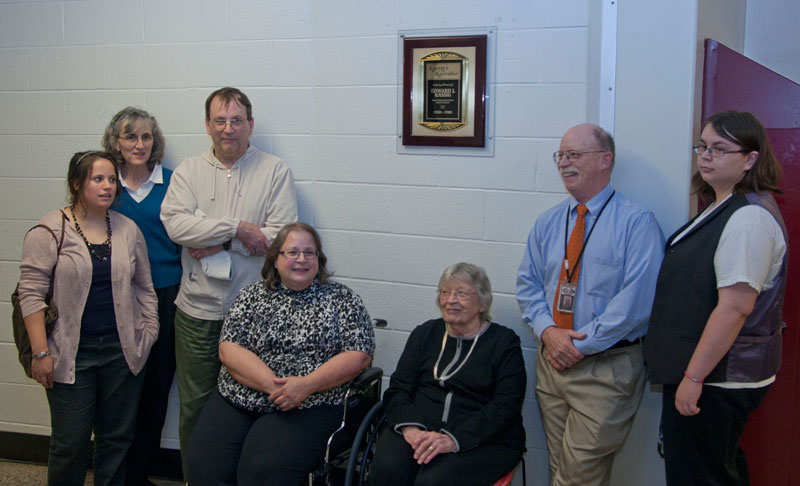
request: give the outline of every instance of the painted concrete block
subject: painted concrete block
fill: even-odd
[[[63,2],[64,18],[64,37],[67,45],[77,45],[126,44],[139,43],[143,41],[142,6],[141,2],[130,2],[121,0],[105,1],[94,0],[82,2]]]
[[[30,88],[35,90],[56,89],[91,89],[104,88],[106,67],[103,48],[99,46],[89,47],[67,47],[30,49],[28,57],[30,80]]]
[[[227,3],[210,0],[174,0],[167,2],[156,0],[143,0],[144,16],[144,42],[151,43],[220,41],[229,39],[229,21]]]
[[[313,82],[313,67],[316,59],[313,52],[312,41],[308,40],[275,40],[273,44],[273,82],[275,86],[281,87],[304,86],[311,86]]]
[[[229,5],[231,30],[230,39],[284,39],[311,38],[313,31],[313,2],[309,0],[300,0],[289,2],[277,0],[230,0]]]
[[[132,106],[145,108],[145,97],[143,92],[139,91],[71,91],[66,94],[69,117],[68,131],[72,134],[96,134],[101,135],[114,114],[126,106]]]
[[[8,135],[25,134],[56,133],[66,133],[68,128],[67,105],[67,97],[65,93],[49,92],[0,92],[0,112],[15,115],[0,117],[0,133]]]
[[[155,88],[181,88],[187,86],[186,49],[183,45],[158,44],[149,45],[107,46],[106,51],[106,58],[108,66],[107,75],[107,87],[112,88],[150,89]]]
[[[367,0],[331,0],[333,1],[317,2],[314,6],[314,34],[316,38],[346,37],[357,36],[390,35],[395,34],[394,21],[394,10],[386,3]]]
[[[261,41],[257,42],[221,42],[188,44],[187,53],[186,77],[190,86],[234,86],[244,90],[248,86],[257,86],[261,87],[273,85],[273,46],[271,42]]]
[[[60,4],[18,4],[0,5],[0,46],[5,47],[59,46],[64,45],[64,30],[62,20],[62,8]]]
[[[0,49],[0,85],[5,90],[27,90],[29,86],[27,51],[26,49]],[[2,7],[0,7],[0,12],[3,12]]]

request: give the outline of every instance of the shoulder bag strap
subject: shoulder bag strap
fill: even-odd
[[[53,286],[53,282],[61,251],[65,232],[65,222],[67,217],[61,209],[62,218],[61,221],[61,235],[60,240],[55,234],[51,228],[42,224],[38,224],[28,230],[29,232],[38,227],[44,228],[50,232],[57,245],[57,258],[54,264],[51,272],[50,283],[48,291],[48,298],[52,300]]]

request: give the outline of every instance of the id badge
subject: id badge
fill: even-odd
[[[570,314],[574,313],[575,304],[577,292],[577,286],[565,281],[560,281],[558,289],[557,311]]]

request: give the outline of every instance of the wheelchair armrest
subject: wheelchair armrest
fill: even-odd
[[[383,372],[381,368],[377,367],[370,367],[365,369],[351,382],[350,386],[352,389],[361,390],[367,389],[375,380],[379,380],[382,378]]]

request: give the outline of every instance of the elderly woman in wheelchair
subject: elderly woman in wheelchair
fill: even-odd
[[[374,335],[371,320],[361,299],[349,288],[330,280],[319,235],[312,227],[303,223],[293,223],[282,228],[268,250],[262,274],[265,279],[243,288],[225,317],[220,339],[219,353],[222,364],[217,388],[206,405],[189,442],[189,481],[190,485],[298,485],[324,455],[327,438],[340,424],[345,385],[369,365],[374,348]]]
[[[526,375],[518,336],[511,330],[490,320],[489,310],[492,300],[490,283],[484,269],[468,263],[459,263],[446,268],[438,284],[436,301],[443,318],[428,321],[417,327],[411,334],[384,396],[383,404],[387,421],[379,437],[370,472],[370,485],[489,485],[510,471],[519,463],[525,448],[525,436],[521,413],[526,384]]]

